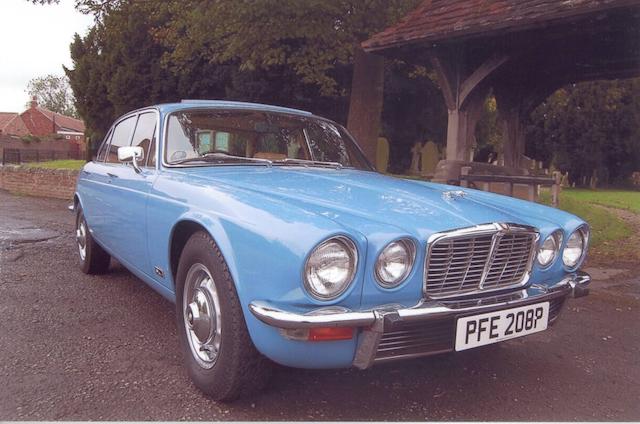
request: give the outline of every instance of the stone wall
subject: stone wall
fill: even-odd
[[[18,194],[71,200],[75,191],[76,183],[78,175],[78,171],[74,170],[65,170],[34,168],[19,166],[2,166],[0,169],[0,189],[6,190],[12,193]]]

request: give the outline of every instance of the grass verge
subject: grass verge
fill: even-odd
[[[612,190],[563,189],[560,198],[560,209],[576,215],[588,222],[591,229],[591,258],[598,258],[597,262],[638,256],[637,248],[638,238],[634,228],[612,211],[601,208],[600,206],[627,210],[636,214],[640,213],[640,192]],[[541,203],[550,204],[549,191],[543,191],[541,195]]]
[[[56,169],[80,170],[86,162],[83,160],[55,160],[53,161],[41,162],[27,163],[26,166],[35,168]]]

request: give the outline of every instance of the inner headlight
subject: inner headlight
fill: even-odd
[[[562,233],[559,229],[547,237],[542,244],[538,250],[537,255],[537,260],[539,264],[543,267],[547,267],[553,262],[557,255],[560,247],[562,243]]]
[[[330,300],[336,298],[346,291],[353,280],[357,263],[357,251],[354,243],[346,237],[334,237],[323,242],[316,247],[309,256],[305,265],[304,274],[304,283],[307,290],[312,296],[320,300]]]
[[[406,239],[402,239],[389,243],[383,250],[378,257],[376,262],[375,269],[376,277],[380,285],[386,288],[391,288],[400,284],[407,276],[410,272],[413,266],[415,258],[415,244],[410,240]]]
[[[588,229],[585,227],[581,227],[572,233],[567,240],[567,242],[562,255],[564,265],[569,268],[573,268],[577,266],[583,257],[588,241]]]

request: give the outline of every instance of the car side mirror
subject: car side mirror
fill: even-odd
[[[142,147],[136,146],[124,146],[118,148],[117,152],[119,161],[125,163],[131,163],[137,173],[141,172],[138,162],[144,160],[144,151]]]

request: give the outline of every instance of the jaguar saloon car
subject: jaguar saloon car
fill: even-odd
[[[579,270],[587,251],[590,230],[583,220],[560,210],[491,193],[387,176],[375,171],[349,133],[336,123],[304,111],[257,104],[214,101],[186,101],[143,108],[124,115],[114,123],[94,159],[81,169],[74,200],[77,244],[82,270],[90,274],[107,272],[112,257],[175,305],[178,331],[188,371],[196,386],[215,399],[228,401],[265,385],[273,362],[294,368],[368,368],[380,362],[462,351],[543,331],[557,320],[567,298],[587,295],[590,277]]]

